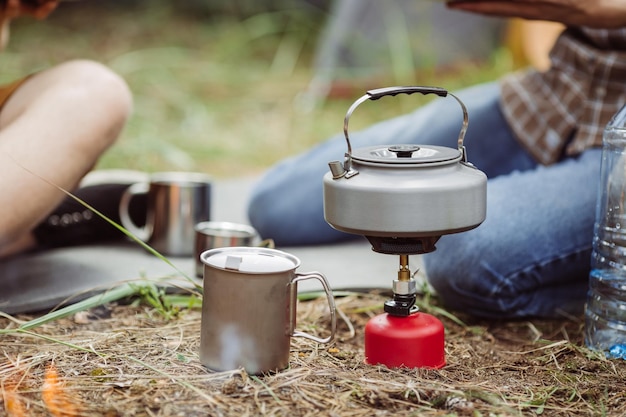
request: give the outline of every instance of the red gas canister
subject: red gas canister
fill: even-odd
[[[365,362],[372,365],[381,364],[391,368],[405,367],[412,368],[430,368],[437,369],[445,366],[444,335],[444,327],[440,320],[433,316],[422,312],[418,312],[405,317],[394,316],[387,313],[376,316],[368,321],[365,328]]]

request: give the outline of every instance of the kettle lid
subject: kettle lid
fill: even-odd
[[[440,146],[426,145],[400,144],[402,145],[378,146],[360,148],[353,151],[352,156],[353,160],[366,165],[387,165],[434,166],[454,163],[460,161],[463,157],[462,152],[458,149]]]

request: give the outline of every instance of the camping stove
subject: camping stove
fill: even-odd
[[[365,359],[368,364],[382,364],[392,368],[400,367],[419,368],[440,368],[445,365],[444,341],[444,327],[441,321],[432,315],[420,311],[416,305],[417,291],[416,281],[412,277],[408,262],[409,255],[403,253],[400,257],[400,265],[397,278],[392,284],[393,298],[385,302],[384,307],[385,313],[374,317],[367,322],[365,329]]]
[[[469,163],[463,142],[468,123],[467,109],[457,97],[438,87],[388,87],[369,91],[351,105],[344,120],[344,132],[348,149],[343,162],[333,161],[329,163],[330,171],[324,177],[324,216],[328,224],[339,231],[366,236],[375,252],[399,256],[399,270],[392,284],[393,297],[384,304],[385,313],[371,319],[365,327],[365,354],[367,364],[384,364],[389,367],[439,368],[445,365],[443,324],[434,316],[418,311],[416,304],[417,286],[409,268],[409,255],[426,254],[435,250],[435,244],[442,235],[461,232],[475,228],[484,221],[486,213],[486,175]],[[367,100],[376,100],[384,96],[394,96],[401,93],[435,94],[441,97],[451,96],[460,104],[463,114],[463,124],[457,140],[457,149],[439,146],[407,144],[376,146],[352,150],[348,132],[349,119],[356,107]]]

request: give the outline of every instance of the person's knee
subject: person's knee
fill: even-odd
[[[97,128],[105,132],[105,139],[114,140],[126,122],[132,110],[132,94],[124,79],[119,75],[104,65],[94,61],[84,60],[75,60],[61,64],[57,69],[62,72],[63,79],[62,86],[68,100],[74,101],[76,105],[85,106],[80,110],[92,112],[92,121]]]
[[[272,190],[262,186],[262,183],[259,183],[257,188],[254,189],[248,202],[247,214],[251,224],[263,238],[271,238],[275,240],[281,240],[281,237],[276,235],[282,230],[280,219],[281,214],[277,212],[275,203],[277,200],[273,195]]]
[[[290,161],[286,161],[272,169],[258,182],[251,194],[248,204],[248,217],[252,226],[265,238],[272,238],[278,246],[291,246],[330,243],[350,239],[351,235],[339,232],[331,228],[324,219],[322,197],[322,180],[316,181],[298,176],[298,171],[292,167]]]
[[[8,125],[21,120],[25,123],[35,123],[47,126],[53,130],[57,127],[65,132],[63,138],[68,147],[83,155],[95,157],[113,144],[118,137],[132,110],[132,95],[124,79],[107,67],[94,61],[84,60],[72,60],[40,72],[27,79],[7,102],[2,113],[2,124]]]
[[[124,110],[129,111],[132,104],[132,97],[129,89],[125,81],[121,76],[105,65],[95,61],[87,60],[72,60],[58,65],[54,70],[59,72],[59,77],[63,78],[67,82],[66,86],[74,84],[79,86],[92,93],[97,93],[106,100],[115,100],[112,104],[118,105]]]
[[[277,245],[290,245],[302,243],[304,237],[300,235],[300,229],[306,226],[306,221],[301,218],[302,214],[297,196],[291,195],[288,191],[289,185],[271,176],[266,176],[266,178],[257,184],[250,197],[248,204],[248,217],[251,224],[264,239],[273,239]]]

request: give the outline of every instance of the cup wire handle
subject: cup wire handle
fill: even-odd
[[[332,292],[324,275],[318,272],[307,272],[305,273],[297,273],[295,278],[291,281],[290,286],[291,297],[290,298],[290,323],[289,334],[293,337],[302,337],[321,343],[328,343],[333,340],[336,332],[336,308]],[[305,332],[295,330],[296,318],[297,283],[297,282],[315,278],[320,282],[326,295],[330,311],[331,327],[331,334],[325,338],[320,338]]]
[[[121,225],[131,233],[144,242],[148,241],[152,232],[152,227],[148,218],[145,227],[137,227],[130,217],[129,210],[129,206],[133,196],[140,194],[147,194],[149,191],[149,183],[135,183],[126,189],[121,198],[119,206],[119,212]]]

